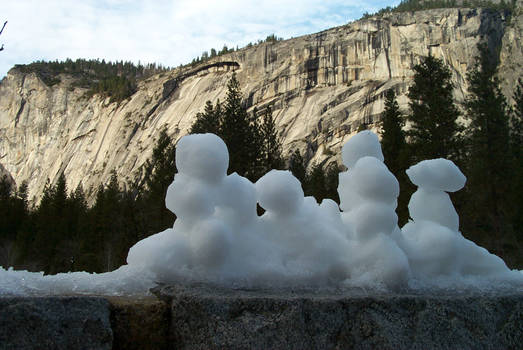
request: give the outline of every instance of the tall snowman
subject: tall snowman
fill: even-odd
[[[399,193],[399,183],[383,162],[384,159],[378,137],[370,131],[363,131],[350,138],[342,149],[343,164],[349,169],[345,172],[340,173],[338,190],[340,198],[340,207],[342,211],[342,219],[347,228],[347,234],[354,244],[352,255],[351,282],[358,285],[365,284],[383,283],[389,287],[401,286],[408,279],[409,269],[407,258],[403,252],[398,246],[392,236],[397,229],[397,217],[395,210]]]

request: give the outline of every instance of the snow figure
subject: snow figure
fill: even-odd
[[[250,223],[256,216],[256,201],[254,185],[247,180],[235,174],[227,176],[229,156],[225,143],[214,134],[196,134],[183,137],[177,144],[176,153],[176,164],[178,171],[167,191],[166,200],[166,207],[178,216],[173,228],[144,239],[131,248],[127,260],[129,264],[146,264],[163,279],[177,278],[176,273],[188,274],[196,278],[220,278],[224,276],[225,266],[234,256],[233,242],[237,230],[245,226],[254,226]]]
[[[399,193],[399,185],[396,179],[383,163],[383,156],[377,136],[369,131],[363,131],[350,138],[342,149],[342,160],[348,171],[340,173],[338,191],[340,198],[340,207],[343,211],[342,216],[343,221],[349,229],[346,234],[353,239],[357,247],[354,252],[352,264],[351,283],[362,284],[380,282],[392,287],[402,285],[407,279],[409,272],[408,262],[406,256],[396,243],[392,236],[397,229],[397,217],[395,210]]]
[[[294,177],[290,171],[272,170],[257,181],[256,186],[260,206],[267,211],[260,218],[264,233],[278,250],[280,269],[283,277],[290,276],[300,284],[305,281],[309,284],[324,284],[347,279],[349,263],[347,256],[349,247],[347,240],[342,233],[342,223],[336,203],[330,200],[324,200],[320,207],[312,196],[304,198],[304,193],[298,179]]]
[[[464,238],[459,231],[459,218],[447,192],[454,192],[462,188],[467,180],[459,169],[452,161],[441,158],[423,161],[411,167],[406,171],[412,183],[418,186],[418,190],[412,195],[408,206],[411,219],[402,229],[403,240],[401,244],[408,257],[414,276],[421,279],[430,279],[440,277],[449,277],[453,278],[467,276],[499,277],[512,275],[503,260]],[[516,273],[516,278],[521,274]]]

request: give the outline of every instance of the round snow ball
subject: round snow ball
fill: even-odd
[[[220,268],[227,258],[230,252],[232,241],[227,227],[220,222],[215,220],[204,220],[197,225],[190,236],[190,244],[194,254],[195,262],[207,268]]]
[[[303,204],[304,198],[304,193],[302,189],[301,184],[297,178],[293,176],[290,171],[272,170],[271,171],[258,180],[255,184],[259,203],[265,210],[284,215],[293,213]]]
[[[178,143],[176,149],[176,165],[179,172],[192,177],[208,182],[214,183],[218,182],[226,176],[229,160],[229,156],[227,148],[224,142],[218,136],[208,133],[206,134],[195,134],[184,136]]]
[[[342,156],[343,164],[349,168],[350,168],[361,158],[367,156],[375,157],[381,161],[385,160],[384,159],[380,144],[377,135],[371,131],[365,130],[351,137],[344,145],[342,149]]]
[[[450,160],[441,158],[422,161],[415,165],[410,167],[406,172],[411,182],[420,187],[428,188],[450,192],[454,192],[460,190],[465,184],[466,178],[457,166]]]
[[[390,208],[390,206],[384,204],[373,202],[367,202],[354,210],[353,216],[355,220],[355,230],[357,235],[360,240],[370,239],[380,233],[388,235],[392,233],[396,226],[398,218],[394,210]]]
[[[362,158],[357,161],[355,166],[348,172],[352,174],[352,181],[356,186],[355,191],[363,198],[370,199],[382,202],[389,203],[394,202],[399,195],[399,184],[397,180],[394,176],[388,169],[385,164],[374,157],[367,157]]]

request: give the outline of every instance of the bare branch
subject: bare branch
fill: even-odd
[[[5,27],[8,22],[9,21],[5,21],[3,25],[1,30],[0,31],[0,35],[1,35]],[[4,49],[4,45],[2,44],[0,48],[0,51],[3,51]]]
[[[1,35],[5,27],[8,22],[9,21],[5,21],[1,30],[0,31],[0,35]]]

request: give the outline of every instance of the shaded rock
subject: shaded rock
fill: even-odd
[[[246,348],[332,349],[339,348],[373,349],[517,349],[523,336],[522,312],[523,294],[485,295],[423,295],[407,294],[379,295],[326,291],[306,292],[225,290],[213,287],[201,287],[189,288],[176,286],[158,288],[152,292],[171,304],[171,316],[170,333],[176,348],[189,349]]]
[[[113,334],[110,323],[109,303],[104,298],[92,297],[14,297],[10,298],[0,298],[0,349],[112,349]]]
[[[4,168],[2,164],[0,164],[0,180],[4,179],[5,178],[10,185],[11,187],[16,186],[16,184],[10,173]]]
[[[142,350],[151,349],[167,349],[169,345],[168,336],[169,322],[169,308],[167,304],[154,298],[109,297],[108,299],[111,305],[111,321],[113,333],[113,349],[123,349],[127,350],[138,349]]]

